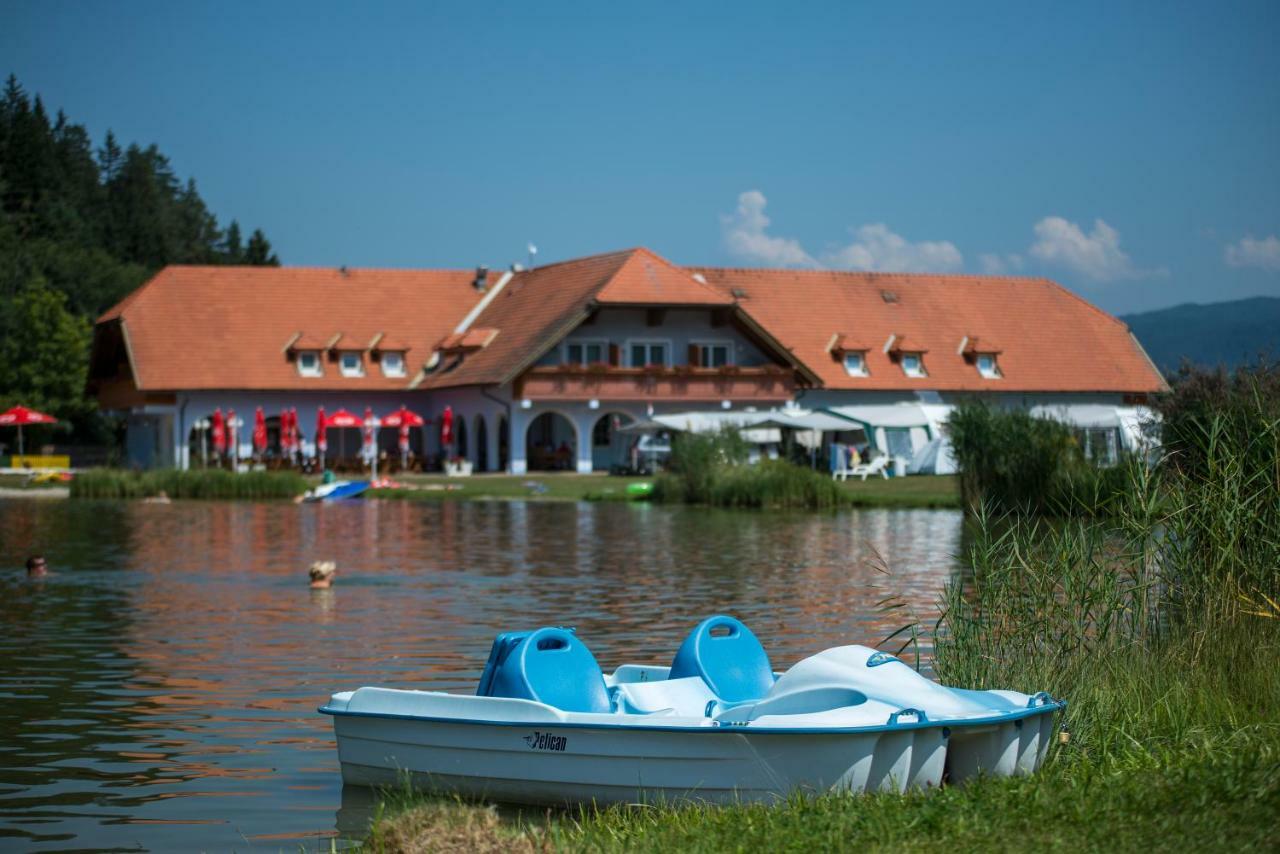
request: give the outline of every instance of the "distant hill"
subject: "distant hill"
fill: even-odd
[[[1157,366],[1166,371],[1176,369],[1185,358],[1197,364],[1213,367],[1222,364],[1232,367],[1255,358],[1261,351],[1280,359],[1280,298],[1256,297],[1242,300],[1205,304],[1190,303],[1159,310],[1122,316]]]

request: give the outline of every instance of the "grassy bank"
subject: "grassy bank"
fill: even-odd
[[[417,489],[404,490],[394,489],[370,491],[372,497],[400,500],[558,500],[567,501],[628,500],[627,487],[635,483],[653,483],[653,478],[557,473],[538,473],[521,476],[497,475],[480,475],[464,478],[423,475],[396,476],[398,480]],[[855,480],[837,484],[839,506],[923,508],[958,508],[960,504],[957,478],[950,476],[920,476],[905,478]]]
[[[911,638],[926,636],[934,646],[934,667],[941,681],[962,687],[1049,691],[1070,701],[1064,720],[1070,739],[1052,747],[1045,767],[1029,778],[988,779],[923,794],[799,797],[774,807],[614,809],[499,818],[489,807],[392,794],[365,843],[372,851],[431,851],[459,845],[478,850],[807,850],[823,849],[1021,851],[1038,849],[1145,850],[1154,847],[1219,850],[1276,850],[1280,845],[1280,502],[1280,421],[1259,404],[1245,432],[1215,409],[1202,411],[1180,434],[1196,451],[1155,470],[1131,468],[1131,479],[1105,517],[1046,523],[1034,514],[978,512],[964,572],[943,593],[943,615],[935,625],[904,625],[896,637],[909,639],[901,651],[910,662]]]
[[[77,474],[71,483],[72,498],[119,499],[151,498],[164,494],[171,499],[284,499],[300,495],[309,487],[306,479],[294,472],[250,472],[238,474],[225,470],[159,470],[138,472],[115,469],[93,469]]]

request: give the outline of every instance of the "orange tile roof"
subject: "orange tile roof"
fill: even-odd
[[[738,305],[819,375],[825,387],[835,389],[975,391],[1152,392],[1165,388],[1164,381],[1123,323],[1051,281],[1032,278],[720,268],[689,268],[726,293],[742,293]],[[868,377],[850,377],[828,349],[834,333],[854,334],[861,341],[887,341],[891,334],[906,336],[911,347],[930,351],[925,360],[928,380],[907,378],[880,345],[867,351]],[[955,351],[964,336],[1001,341],[1000,379],[986,380]],[[883,291],[891,291],[895,299],[885,300]]]
[[[368,369],[365,377],[343,377],[334,365],[326,365],[323,377],[303,378],[281,351],[297,332],[320,350],[341,333],[340,343],[364,350],[378,332],[426,357],[440,338],[455,327],[478,300],[470,271],[301,268],[172,266],[165,269],[102,316],[98,323],[122,320],[126,328],[139,388],[149,390],[234,389],[404,389],[410,379],[384,377],[378,369]]]
[[[721,293],[700,283],[646,250],[631,249],[557,263],[516,273],[476,319],[475,326],[500,330],[488,347],[460,358],[444,359],[438,369],[422,378],[417,387],[426,388],[498,384],[512,379],[587,317],[594,304],[605,301],[611,304],[637,304],[647,301],[687,303],[691,300],[705,300],[707,304],[731,304]],[[676,283],[678,279],[688,287],[681,302]]]
[[[1150,392],[1164,388],[1163,380],[1122,323],[1047,279],[679,267],[644,249],[631,249],[562,262],[514,273],[464,333],[453,332],[483,296],[472,287],[473,271],[225,267],[168,267],[104,315],[99,323],[124,322],[140,389],[163,391],[195,389],[398,389],[500,384],[511,381],[600,305],[732,307],[806,369],[806,379],[834,389],[977,391],[1075,391]],[[413,350],[407,378],[388,378],[373,369],[363,377],[346,377],[328,364],[321,378],[303,378],[285,357],[284,349],[339,347]],[[984,352],[999,352],[1001,380],[985,380],[957,350],[966,337]],[[927,380],[907,378],[883,347],[892,334],[896,351],[926,351]],[[865,349],[868,377],[850,377],[838,359],[839,350]],[[447,339],[453,348],[429,374],[418,371]]]

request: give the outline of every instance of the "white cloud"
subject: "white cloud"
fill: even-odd
[[[904,272],[950,272],[962,269],[964,261],[961,251],[951,241],[922,241],[913,243],[881,223],[864,225],[851,230],[855,241],[824,255],[824,261],[832,267],[858,270]]]
[[[1135,268],[1129,256],[1121,249],[1119,232],[1101,219],[1096,219],[1092,231],[1087,234],[1076,224],[1058,216],[1048,216],[1034,226],[1035,240],[1028,252],[1037,259],[1066,267],[1097,281],[1111,281],[1130,278],[1139,278],[1163,271],[1148,271]]]
[[[764,213],[767,202],[766,197],[759,190],[751,190],[739,194],[737,207],[733,214],[721,217],[725,242],[731,253],[744,259],[769,265],[788,267],[815,267],[819,266],[795,239],[768,236],[766,232],[771,220]]]
[[[978,256],[980,268],[983,273],[989,275],[1009,275],[1020,271],[1025,267],[1025,262],[1022,256],[1017,254],[1011,254],[1003,256],[993,253],[984,253]]]
[[[737,207],[733,213],[721,217],[725,243],[731,253],[748,261],[783,267],[828,267],[874,271],[917,272],[942,272],[958,270],[963,267],[963,256],[955,245],[948,241],[926,241],[912,243],[883,224],[871,224],[852,229],[853,242],[824,253],[821,263],[795,239],[771,236],[767,232],[771,221],[765,213],[767,199],[759,190],[751,190],[739,194]]]
[[[1272,272],[1280,271],[1280,239],[1273,235],[1260,240],[1247,236],[1238,242],[1225,247],[1224,256],[1225,263],[1232,267],[1252,267]]]

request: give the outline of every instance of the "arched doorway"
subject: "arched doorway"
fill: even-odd
[[[475,462],[477,472],[485,472],[489,471],[487,425],[483,415],[477,415],[475,420],[476,454]]]
[[[510,435],[508,417],[504,414],[500,414],[498,424],[498,470],[504,472],[509,469],[510,457]]]
[[[526,457],[528,470],[574,470],[576,466],[577,437],[572,421],[559,413],[545,412],[533,419],[526,430]]]
[[[468,432],[465,417],[460,417],[455,420],[454,427],[454,452],[458,458],[468,459]]]
[[[621,412],[610,412],[599,417],[592,428],[592,467],[594,471],[608,471],[614,467],[627,464],[628,437],[624,434],[619,434],[617,430],[633,421],[633,417]]]

